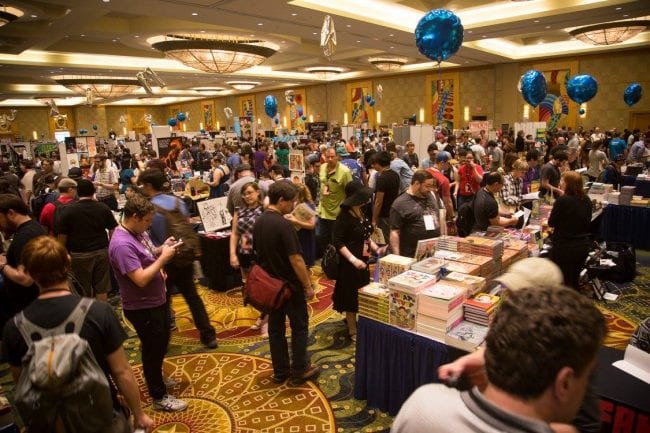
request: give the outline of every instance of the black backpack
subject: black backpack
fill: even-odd
[[[55,207],[54,213],[53,224],[54,234],[57,235],[61,219],[61,215],[62,215],[64,210],[69,204],[77,202],[79,200],[75,199],[65,203],[61,203],[58,199],[53,202],[53,204]]]
[[[336,280],[339,275],[339,270],[340,254],[332,244],[328,244],[323,254],[321,261],[321,267],[323,271],[328,278],[332,280]]]
[[[456,218],[457,235],[460,237],[465,237],[470,234],[475,223],[474,206],[474,197],[471,200],[462,204],[458,210],[457,219]]]
[[[622,242],[607,242],[604,257],[610,258],[614,261],[615,266],[606,270],[601,272],[600,277],[601,279],[618,283],[624,283],[633,281],[636,276],[636,256],[634,247],[630,244]]]
[[[166,226],[166,237],[173,236],[177,241],[181,239],[183,243],[178,247],[176,253],[170,262],[177,266],[184,266],[191,265],[201,254],[200,239],[193,226],[188,220],[187,216],[181,211],[181,200],[175,197],[176,203],[174,209],[170,210],[154,205],[155,210],[165,218]]]
[[[39,221],[43,209],[47,203],[55,203],[59,196],[59,192],[55,190],[47,192],[44,192],[35,197],[31,198],[32,211],[32,215],[34,220]]]

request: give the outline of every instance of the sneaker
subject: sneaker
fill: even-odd
[[[306,369],[302,375],[297,377],[292,377],[289,381],[290,386],[297,386],[301,385],[306,381],[316,378],[320,372],[320,367],[312,365]]]
[[[172,378],[163,376],[163,381],[164,385],[168,388],[172,388],[177,386],[178,384],[179,386],[179,382]]]
[[[216,339],[216,338],[212,340],[207,342],[204,342],[203,345],[209,349],[214,349],[218,348],[218,343]]]
[[[165,394],[162,398],[158,400],[154,400],[153,405],[153,409],[157,411],[162,411],[171,412],[182,411],[188,408],[188,402],[179,399],[169,394]]]
[[[280,384],[284,382],[288,379],[289,376],[286,374],[273,374],[270,378],[270,379],[273,383]]]

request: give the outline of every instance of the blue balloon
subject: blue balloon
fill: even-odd
[[[270,118],[273,118],[277,113],[277,101],[275,97],[271,95],[267,95],[265,98],[264,102],[264,106],[265,112]]]
[[[633,83],[627,87],[624,93],[624,100],[626,104],[630,107],[638,103],[642,96],[642,86],[637,83]]]
[[[202,134],[205,134],[206,132],[206,130],[204,129],[200,129],[200,131],[198,131]]]
[[[580,108],[579,110],[579,114],[582,115],[586,114],[585,113],[585,109],[584,108]]]
[[[181,122],[185,121],[186,120],[186,116],[185,113],[181,112],[180,112],[176,115],[176,119]]]
[[[277,126],[279,123],[279,118],[275,117],[274,120],[274,122]]]
[[[567,93],[570,98],[577,103],[581,104],[590,100],[596,95],[598,88],[597,81],[590,75],[585,74],[583,75],[577,75],[570,78],[566,84]]]
[[[306,121],[307,117],[304,115],[302,115],[301,118],[302,121]]]
[[[92,128],[94,131],[97,131],[98,127],[95,123],[94,125],[93,123]]]
[[[177,124],[177,119],[173,117],[170,117],[167,122],[168,125],[172,127],[175,127]]]
[[[535,107],[544,100],[547,92],[547,84],[543,73],[533,69],[524,73],[520,79],[519,84],[520,91],[525,101],[532,106]]]
[[[375,100],[371,98],[370,102],[369,100],[369,104],[372,108],[374,106],[376,102]]]
[[[371,102],[372,98],[372,96],[370,95],[366,95],[366,102],[369,103]]]
[[[439,62],[446,60],[457,52],[462,44],[464,30],[460,20],[453,12],[443,9],[436,9],[428,12],[419,22],[416,27],[415,32],[416,45],[421,53],[430,59]]]

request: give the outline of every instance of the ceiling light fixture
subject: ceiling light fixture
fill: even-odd
[[[650,25],[650,20],[630,20],[623,21],[603,23],[595,25],[578,28],[569,31],[569,34],[583,42],[592,45],[614,45],[628,40],[646,30],[647,26]]]
[[[317,66],[313,67],[308,67],[304,69],[306,72],[311,73],[318,77],[318,78],[327,80],[333,78],[339,74],[348,70],[348,69],[340,67],[326,66]]]
[[[0,3],[0,27],[1,27],[11,22],[16,20],[25,14],[19,9],[14,7],[3,5],[5,4]]]
[[[233,88],[237,90],[249,90],[261,84],[260,82],[244,81],[228,81],[227,84],[229,85]]]
[[[374,56],[368,58],[368,62],[381,71],[390,72],[399,70],[401,67],[407,63],[408,59],[404,57],[396,56],[387,56]]]
[[[94,96],[106,99],[125,96],[131,94],[141,86],[137,79],[129,78],[105,76],[65,75],[60,76],[52,76],[51,78],[61,85],[80,95],[86,95],[89,88]]]
[[[214,34],[194,34],[184,33],[182,34],[169,34],[165,36],[152,38],[148,41],[154,49],[161,51],[167,57],[178,61],[189,67],[206,72],[231,73],[259,65],[278,50],[278,46],[269,42],[232,35]]]
[[[191,90],[197,91],[197,92],[210,95],[217,95],[226,91],[228,91],[228,89],[220,87],[192,87]]]

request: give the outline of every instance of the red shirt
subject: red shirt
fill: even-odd
[[[480,186],[480,182],[476,181],[474,174],[474,170],[469,167],[464,163],[458,170],[459,182],[459,188],[458,192],[460,196],[468,197],[473,195],[479,190]],[[482,176],[483,172],[482,168],[479,165],[475,164],[474,165],[478,174]]]
[[[49,234],[54,236],[54,219],[56,207],[53,203],[47,203],[42,209],[39,221],[40,224],[47,228]],[[66,196],[62,195],[57,198],[57,201],[63,204],[71,202],[73,198]]]
[[[439,195],[443,198],[450,197],[450,183],[448,178],[442,173],[438,170],[434,168],[428,168],[427,170],[436,180],[438,185],[438,189],[437,191]]]

